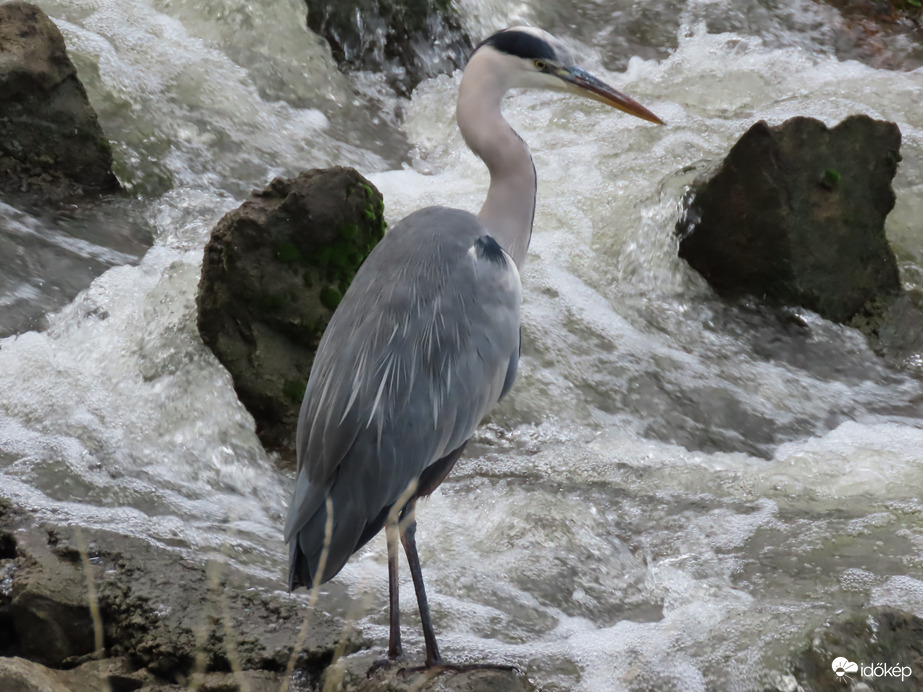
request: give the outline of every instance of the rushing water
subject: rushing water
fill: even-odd
[[[726,305],[677,256],[673,230],[687,184],[716,163],[752,122],[808,114],[831,125],[857,111],[899,123],[904,143],[887,230],[907,289],[923,289],[923,71],[890,71],[854,61],[829,25],[832,10],[810,2],[629,2],[467,0],[461,5],[469,30],[478,35],[521,19],[544,25],[572,44],[586,66],[648,106],[669,124],[659,128],[589,103],[549,93],[514,93],[505,112],[532,149],[540,180],[535,232],[525,270],[524,345],[519,379],[451,477],[419,511],[419,540],[437,629],[447,657],[514,661],[546,690],[761,690],[783,670],[783,661],[816,627],[845,608],[891,605],[923,615],[923,356],[915,353],[899,371],[878,360],[858,333],[805,312],[787,321],[755,304]],[[46,326],[0,340],[0,493],[59,520],[124,530],[178,550],[211,555],[229,543],[237,564],[283,583],[286,556],[280,535],[292,477],[262,450],[226,373],[196,335],[194,302],[204,243],[216,219],[273,176],[331,164],[354,164],[384,192],[390,220],[434,202],[476,211],[486,190],[486,170],[464,146],[453,122],[458,75],[428,80],[405,102],[390,94],[380,74],[338,74],[320,40],[305,33],[301,0],[51,0],[43,6],[59,25],[116,152],[118,174],[132,194],[120,203],[44,214],[0,204],[3,333]],[[325,590],[320,607],[352,617],[379,643],[388,637],[384,540],[375,540]],[[905,67],[913,67],[913,49],[895,43]],[[407,628],[408,647],[423,648],[416,630]]]

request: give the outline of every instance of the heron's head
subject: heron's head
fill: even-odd
[[[489,60],[495,75],[505,78],[505,88],[536,88],[562,90],[593,99],[648,121],[663,124],[659,118],[643,106],[575,65],[573,56],[563,43],[545,31],[531,27],[514,27],[497,32],[480,43],[472,56],[472,60]]]

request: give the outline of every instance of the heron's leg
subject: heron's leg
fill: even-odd
[[[431,667],[440,664],[441,660],[432,625],[423,580],[422,572],[416,547],[415,538],[416,521],[414,516],[416,499],[409,502],[401,514],[401,538],[407,557],[415,589],[421,619],[426,651],[425,667]]]
[[[385,528],[388,556],[389,590],[390,622],[390,631],[388,653],[389,659],[396,659],[402,655],[402,651],[400,627],[399,596],[399,529],[397,520],[389,518]]]

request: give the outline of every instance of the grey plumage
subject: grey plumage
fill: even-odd
[[[426,468],[465,444],[482,418],[512,385],[518,364],[521,291],[517,268],[471,213],[434,206],[414,213],[392,228],[363,265],[331,321],[319,347],[303,405],[297,443],[299,458],[312,460],[299,474],[284,537],[291,542],[290,588],[314,583],[326,522],[325,496],[329,493],[334,503],[334,530],[322,582],[334,577],[354,551],[381,529],[389,509],[412,482],[418,480]]]
[[[429,667],[441,662],[430,619],[416,547],[414,509],[417,498],[431,493],[451,470],[479,422],[513,385],[519,361],[521,289],[519,271],[525,260],[535,212],[536,174],[528,148],[503,118],[500,107],[505,93],[515,87],[556,89],[581,94],[653,122],[661,122],[650,111],[571,64],[570,54],[556,39],[537,29],[520,27],[495,34],[479,45],[468,63],[460,86],[456,117],[466,144],[487,164],[491,180],[486,199],[478,214],[434,206],[411,214],[391,229],[362,265],[327,328],[317,352],[301,409],[297,436],[298,470],[284,535],[290,550],[289,588],[317,585],[337,575],[351,555],[385,526],[387,535],[391,618],[388,657],[401,655],[398,592],[398,538],[404,545],[417,596]]]

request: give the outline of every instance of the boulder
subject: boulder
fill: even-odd
[[[232,375],[238,396],[256,420],[258,434],[265,447],[293,460],[297,420],[314,353],[326,326],[360,264],[384,234],[383,202],[380,193],[352,168],[333,168],[305,172],[293,180],[277,179],[218,222],[205,249],[204,265],[198,291],[198,325],[202,338]]]
[[[86,93],[67,54],[62,35],[52,21],[36,6],[18,0],[0,5],[0,190],[22,191],[46,199],[59,199],[118,191],[120,186],[112,171],[112,154]]]
[[[137,690],[154,681],[154,677],[136,671],[134,666],[126,659],[106,659],[99,661],[91,661],[71,670],[58,670],[46,667],[29,660],[17,657],[0,658],[0,689],[4,692],[99,692],[103,690]]]
[[[33,661],[52,667],[61,667],[68,661],[92,653],[94,649],[94,630],[87,593],[87,581],[78,561],[54,559],[47,544],[39,543],[39,553],[33,552],[20,561],[17,569],[13,574],[9,612],[15,635],[17,653]]]
[[[748,294],[773,303],[806,307],[835,322],[846,322],[873,300],[896,296],[901,290],[896,260],[884,234],[884,220],[896,201],[891,185],[899,161],[900,132],[895,124],[856,114],[830,130],[819,120],[797,116],[774,128],[761,121],[752,126],[734,146],[712,179],[695,185],[683,217],[678,224],[679,255],[704,276],[721,296],[732,298]]]
[[[404,3],[393,0],[359,0],[347,3],[328,0],[305,0],[308,10],[307,22],[310,29],[328,41],[335,59],[344,69],[382,71],[387,73],[394,87],[401,93],[408,94],[423,79],[450,72],[464,66],[474,45],[463,30],[458,16],[450,0],[410,0]]]
[[[317,609],[307,610],[303,598],[292,598],[279,591],[282,579],[265,579],[235,567],[232,560],[195,561],[188,551],[169,549],[142,539],[98,529],[35,523],[35,519],[22,509],[7,512],[0,497],[0,532],[15,543],[15,553],[0,555],[0,616],[3,610],[3,594],[10,588],[19,602],[17,635],[6,634],[8,645],[0,650],[0,691],[5,692],[94,692],[107,689],[176,692],[192,689],[213,692],[248,689],[252,692],[271,692],[281,689],[292,652],[306,617],[309,624],[295,662],[292,690],[336,689],[351,692],[441,691],[448,692],[530,692],[533,688],[519,671],[487,669],[420,673],[416,659],[370,674],[373,663],[384,655],[345,623]],[[64,653],[92,650],[94,637],[89,605],[94,599],[104,635],[104,651],[61,658]],[[84,632],[52,623],[71,620],[76,609],[84,611]],[[44,633],[59,653],[54,657],[32,646]],[[48,598],[48,588],[59,583],[60,593]],[[48,667],[35,661],[36,657],[64,669]],[[0,620],[0,638],[10,625]],[[22,596],[38,592],[44,600]],[[54,642],[60,631],[66,643]]]
[[[7,692],[74,692],[73,688],[66,686],[58,677],[56,672],[41,665],[22,658],[13,657],[11,658],[0,658],[0,690]]]

